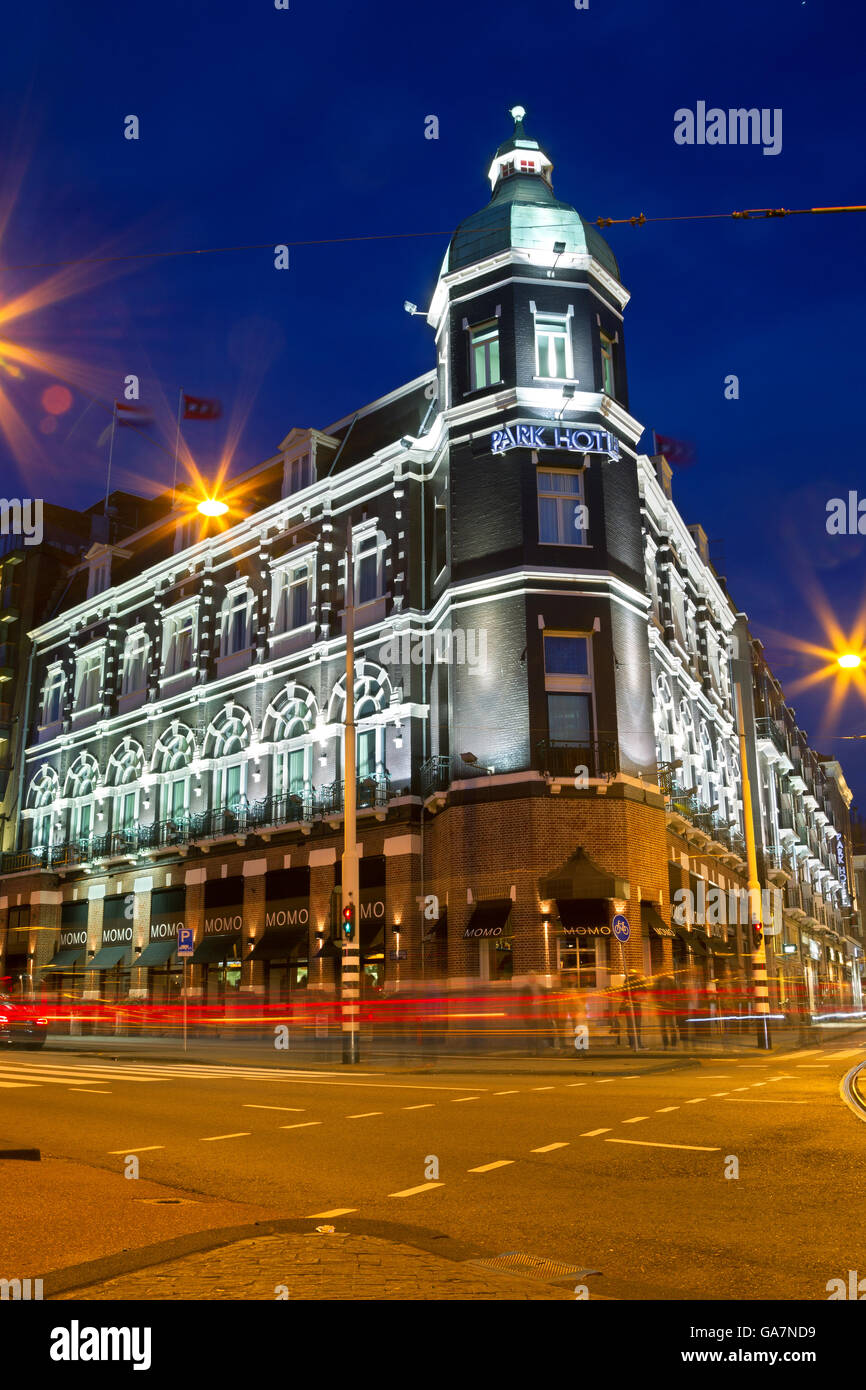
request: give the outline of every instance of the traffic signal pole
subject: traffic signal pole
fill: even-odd
[[[757,1043],[759,1049],[768,1050],[771,1046],[769,1027],[769,997],[766,948],[762,919],[761,888],[758,875],[751,792],[747,760],[747,749],[741,687],[737,683],[735,690],[743,798],[744,830],[747,850],[750,942],[752,949],[752,974],[755,996],[755,1011],[757,1015]]]
[[[342,945],[341,996],[342,1008],[342,1060],[344,1064],[357,1064],[360,1060],[359,1044],[360,972],[358,904],[359,900],[359,863],[357,851],[357,796],[354,697],[354,587],[352,528],[350,519],[347,523],[346,543],[345,629],[346,633],[346,675],[345,680],[346,702],[344,729],[344,846],[342,858],[342,906],[341,921]]]

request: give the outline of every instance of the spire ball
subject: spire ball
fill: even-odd
[[[516,105],[511,108],[509,113],[515,122],[518,123],[524,120],[526,115],[525,108],[519,105]]]

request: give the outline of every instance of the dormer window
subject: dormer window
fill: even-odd
[[[288,461],[286,465],[286,473],[287,493],[293,494],[308,486],[312,482],[311,463],[311,458],[308,451]]]
[[[537,168],[535,161],[530,159],[521,159],[519,163],[519,171],[522,173],[535,173]]]

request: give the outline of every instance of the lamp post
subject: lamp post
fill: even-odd
[[[743,811],[748,871],[749,917],[752,952],[752,973],[755,992],[755,1009],[758,1016],[757,1041],[759,1049],[766,1050],[771,1047],[769,1028],[769,995],[767,973],[766,943],[761,918],[761,889],[758,877],[750,781],[748,771],[742,692],[739,682],[735,688],[737,723],[743,794]]]
[[[360,959],[359,950],[359,867],[356,822],[357,805],[354,694],[354,581],[351,519],[347,519],[346,535],[345,627],[346,631],[346,707],[344,726],[344,846],[342,858],[342,907],[341,922],[343,929],[341,983],[342,1023],[342,1060],[344,1064],[356,1064],[360,1061],[359,1038]]]

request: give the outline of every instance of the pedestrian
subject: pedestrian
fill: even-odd
[[[678,1041],[676,1023],[676,1003],[674,995],[675,983],[672,977],[668,975],[661,975],[656,980],[654,986],[655,1006],[659,1021],[664,1049],[671,1047],[676,1048]]]

